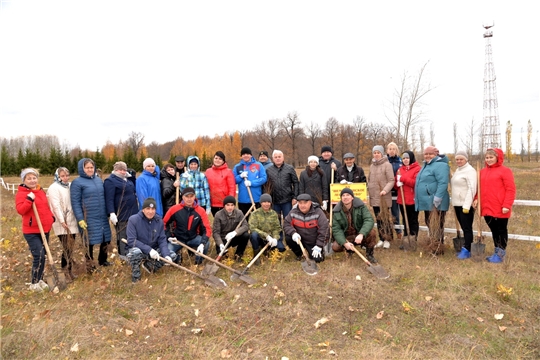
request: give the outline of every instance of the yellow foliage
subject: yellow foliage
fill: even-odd
[[[507,288],[501,284],[498,284],[497,287],[497,292],[503,299],[507,299],[508,298],[512,295],[513,291],[513,288]]]

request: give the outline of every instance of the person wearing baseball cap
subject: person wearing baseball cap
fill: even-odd
[[[149,273],[153,273],[163,266],[162,257],[169,261],[174,261],[177,256],[174,252],[170,251],[167,245],[167,238],[165,234],[163,221],[160,216],[156,216],[157,204],[156,199],[149,197],[144,200],[141,211],[134,215],[130,216],[127,226],[127,258],[132,268],[132,282],[135,283],[139,281],[141,277],[141,268]]]
[[[175,172],[180,174],[181,176],[187,170],[185,166],[185,157],[181,155],[179,155],[175,157]]]

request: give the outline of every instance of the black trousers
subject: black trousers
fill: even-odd
[[[474,214],[475,212],[473,208],[470,209],[468,214],[463,213],[463,209],[462,206],[454,206],[455,213],[464,236],[464,247],[469,251],[471,251],[471,245],[473,241],[474,233],[473,235],[473,230]]]
[[[483,216],[486,222],[492,233],[492,237],[494,242],[494,246],[502,249],[506,250],[508,239],[508,218],[498,218],[490,216]]]
[[[407,236],[408,234],[413,235],[418,235],[419,231],[419,219],[418,221],[419,212],[415,210],[415,204],[410,205],[405,205],[407,218],[409,224],[410,230],[410,234],[405,220],[404,223],[404,235]],[[405,219],[405,214],[403,205],[399,204],[400,211],[402,215],[403,219]]]

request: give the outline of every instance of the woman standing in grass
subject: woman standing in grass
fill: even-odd
[[[414,236],[417,242],[419,230],[419,224],[418,217],[419,213],[415,208],[415,190],[416,179],[420,170],[420,167],[412,151],[407,150],[401,155],[402,165],[397,172],[396,178],[397,198],[397,203],[399,206],[401,214],[404,219],[406,213],[409,229],[407,225],[404,221],[404,232],[405,236],[409,235]],[[402,244],[399,249],[404,249]],[[404,198],[405,203],[402,202]]]
[[[24,168],[21,173],[22,184],[19,185],[15,200],[17,212],[22,216],[22,227],[23,235],[28,244],[30,250],[33,257],[32,270],[32,277],[30,286],[30,290],[35,291],[41,291],[50,289],[43,279],[45,263],[45,249],[43,245],[40,229],[33,208],[34,203],[39,216],[45,236],[48,242],[50,230],[55,219],[49,207],[46,195],[38,183],[39,172],[33,168]]]
[[[299,179],[299,193],[303,195],[305,193],[311,196],[312,201],[321,204],[321,209],[326,212],[329,199],[329,188],[325,174],[319,165],[319,158],[313,155],[308,157],[308,164],[305,170],[301,172]]]
[[[516,190],[513,173],[509,168],[503,166],[504,159],[503,150],[496,148],[489,148],[485,154],[485,165],[487,166],[480,171],[480,211],[491,231],[495,247],[493,255],[486,258],[488,262],[497,263],[502,263],[506,254],[506,250],[508,239],[508,221],[511,215],[512,206],[515,199]],[[474,200],[473,206],[476,207],[478,200]]]
[[[70,194],[69,170],[64,167],[59,167],[54,174],[54,182],[50,186],[47,191],[48,202],[56,220],[53,225],[54,232],[61,242],[63,249],[61,265],[67,279],[73,280],[77,277],[72,273],[74,261],[73,256],[75,237],[78,231],[77,224],[72,208]]]

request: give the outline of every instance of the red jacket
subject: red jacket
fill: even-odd
[[[225,163],[218,167],[214,165],[210,168],[206,170],[205,174],[207,179],[210,191],[211,207],[223,207],[223,201],[226,196],[231,196],[236,197],[236,184],[234,175],[231,169],[228,168],[227,163]]]
[[[197,199],[192,206],[194,207],[185,207],[183,200],[180,204],[175,205],[168,210],[163,219],[165,230],[166,232],[172,223],[172,234],[180,241],[186,243],[191,240],[192,240],[199,234],[202,238],[202,243],[206,244],[212,234],[212,230],[205,209],[198,205]]]
[[[497,159],[497,163],[491,166],[487,166],[480,171],[480,200],[481,216],[491,216],[497,218],[510,218],[516,193],[516,189],[513,174],[511,170],[503,165],[504,159],[504,155],[501,149],[494,148],[494,151],[498,154]],[[510,210],[507,214],[502,214],[502,208],[506,208]]]
[[[16,202],[16,210],[22,217],[22,228],[23,234],[39,234],[40,232],[37,221],[35,218],[32,203],[35,203],[41,222],[44,232],[46,233],[50,232],[51,227],[55,220],[49,206],[46,194],[39,186],[35,189],[31,190],[23,184],[19,185],[15,200]],[[34,192],[35,198],[33,202],[27,197],[30,192]]]
[[[397,173],[401,176],[400,180],[403,184],[403,186],[398,188],[397,185],[394,186],[398,189],[397,198],[397,204],[403,204],[402,199],[402,191],[405,198],[405,205],[411,205],[415,204],[415,185],[417,176],[421,168],[418,163],[419,162],[415,162],[408,166],[402,165],[399,169]],[[397,175],[396,176],[396,184],[397,184]]]

